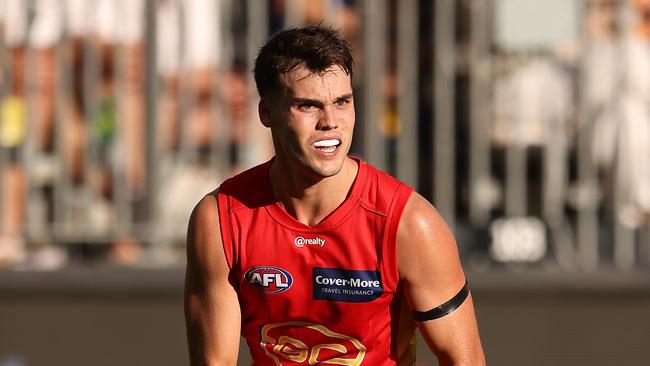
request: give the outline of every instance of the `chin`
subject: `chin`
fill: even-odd
[[[331,177],[336,175],[342,170],[345,160],[345,158],[341,159],[337,159],[332,161],[328,161],[324,162],[320,161],[316,162],[315,166],[312,167],[312,169],[315,173],[324,178]]]
[[[336,175],[342,170],[339,168],[329,168],[325,169],[321,169],[321,170],[317,172],[321,177],[326,178],[328,178]]]

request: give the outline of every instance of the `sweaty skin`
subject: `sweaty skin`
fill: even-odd
[[[283,91],[271,98],[262,99],[258,108],[261,122],[271,129],[276,156],[269,173],[274,196],[288,213],[305,225],[315,226],[344,202],[358,171],[357,163],[348,156],[355,120],[350,76],[337,66],[333,66],[322,72],[313,73],[302,65],[282,76]],[[205,197],[196,207],[190,219],[187,244],[188,256],[185,293],[185,307],[191,365],[236,365],[241,319],[237,293],[231,281],[219,231],[215,192]],[[406,205],[398,228],[397,239],[398,270],[410,305],[415,310],[425,311],[442,304],[454,296],[463,285],[465,280],[454,239],[449,229],[435,209],[417,193],[413,193]],[[437,356],[441,365],[485,365],[471,295],[457,310],[442,318],[421,323],[419,327],[430,348]]]
[[[398,227],[397,240],[397,255],[400,280],[404,286],[411,310],[426,311],[441,305],[456,295],[465,283],[465,276],[462,269],[455,240],[450,230],[439,213],[426,199],[414,192],[405,207]],[[479,336],[471,294],[459,307],[451,313],[441,318],[418,323],[420,331],[429,347],[436,355],[441,366],[452,365],[486,365]]]

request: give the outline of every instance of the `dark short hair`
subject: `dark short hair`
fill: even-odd
[[[341,67],[348,75],[352,76],[353,70],[353,59],[349,44],[340,35],[338,31],[328,27],[318,26],[305,26],[307,27],[285,29],[273,35],[260,50],[255,60],[254,75],[257,89],[261,97],[267,97],[271,93],[280,91],[280,76],[291,71],[302,64],[312,72],[322,72],[335,65]]]

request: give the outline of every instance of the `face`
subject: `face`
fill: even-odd
[[[281,80],[284,90],[279,96],[263,100],[260,105],[260,117],[264,125],[271,128],[277,161],[288,168],[294,174],[304,174],[317,178],[333,177],[341,170],[350,147],[355,120],[352,90],[350,77],[339,66],[333,66],[322,73],[313,73],[303,66],[299,66],[290,72],[282,75]]]

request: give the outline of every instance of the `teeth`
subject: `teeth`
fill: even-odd
[[[327,140],[321,140],[314,143],[313,146],[318,148],[325,147],[331,147],[336,146],[339,144],[339,140],[335,139],[329,139]]]

